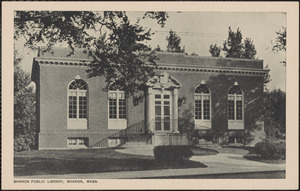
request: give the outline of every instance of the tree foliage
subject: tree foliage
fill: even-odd
[[[279,89],[280,90],[274,90],[270,92],[269,91],[265,92],[263,110],[263,114],[265,130],[267,138],[268,139],[283,139],[285,138],[286,128],[286,96],[285,92],[284,92]]]
[[[277,36],[275,42],[274,46],[273,44],[272,51],[275,52],[286,52],[286,27],[282,27],[282,30],[276,32]],[[280,62],[283,63],[284,66],[286,66],[286,60]]]
[[[93,11],[17,11],[14,19],[15,30],[14,37],[16,40],[23,36],[26,40],[25,46],[35,49],[44,44],[47,47],[45,51],[50,50],[52,46],[61,43],[67,43],[72,50],[76,48],[84,48],[92,56],[93,60],[88,71],[90,77],[101,76],[105,76],[107,84],[106,89],[111,88],[117,84],[122,87],[127,94],[132,94],[138,90],[139,86],[154,74],[153,70],[156,66],[155,62],[156,58],[148,45],[145,45],[145,41],[150,40],[153,34],[150,29],[145,28],[139,24],[140,19],[136,23],[131,23],[126,13],[122,11],[115,12],[111,11],[98,12]],[[146,12],[142,18],[143,19],[149,18],[157,20],[157,23],[163,27],[168,16],[166,12]]]
[[[22,70],[19,65],[21,59],[17,57],[17,53],[15,53],[14,64],[14,150],[17,151],[26,150],[34,148],[35,144],[36,121],[35,120],[35,94],[32,87],[27,87],[30,82],[30,75]]]
[[[256,51],[255,46],[250,38],[246,38],[243,43],[243,37],[241,32],[238,27],[237,32],[232,31],[230,26],[229,28],[227,40],[224,41],[222,51],[224,51],[226,59],[227,58],[235,58],[250,59],[254,59],[257,52]],[[210,45],[210,49],[209,50],[212,56],[216,57],[220,55],[220,49],[216,44],[214,45]]]
[[[184,53],[185,51],[185,47],[181,47],[180,45],[181,41],[181,39],[174,31],[170,30],[169,32],[169,36],[166,37],[167,42],[168,40],[167,48],[167,52],[173,52]]]
[[[244,41],[244,45],[243,54],[242,58],[249,59],[254,59],[257,52],[256,53],[255,45],[254,45],[252,40],[250,38],[246,38]]]
[[[157,45],[157,48],[156,46],[155,51],[162,52],[163,52],[163,51],[159,45]]]
[[[221,48],[222,47],[218,47],[216,43],[215,45],[210,45],[210,47],[209,52],[210,52],[212,57],[219,57],[220,56]]]

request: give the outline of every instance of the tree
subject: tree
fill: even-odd
[[[163,51],[159,45],[157,45],[157,48],[156,46],[155,51],[162,52],[163,52]]]
[[[257,52],[256,53],[255,45],[254,45],[252,40],[250,38],[246,38],[244,42],[244,47],[243,54],[242,58],[249,59],[254,59]]]
[[[221,48],[217,46],[217,44],[213,45],[210,45],[210,47],[209,52],[210,52],[212,57],[219,57],[220,56]]]
[[[266,135],[268,140],[281,139],[285,139],[286,129],[286,96],[285,92],[284,92],[279,89],[278,90],[274,90],[270,92],[268,91],[264,93],[263,115],[265,129]]]
[[[277,36],[275,41],[275,45],[273,45],[272,50],[274,52],[286,52],[286,27],[282,27],[282,30],[276,32]],[[286,66],[286,59],[283,61],[280,62],[283,63],[284,66]]]
[[[198,54],[194,52],[193,53],[192,51],[191,56],[198,56]]]
[[[126,12],[119,12],[106,11],[102,12],[86,11],[17,11],[14,20],[15,29],[14,38],[16,40],[23,36],[26,40],[25,46],[35,49],[42,44],[46,46],[45,52],[50,50],[53,45],[61,43],[67,43],[72,50],[76,48],[85,48],[93,60],[88,70],[89,77],[104,76],[107,83],[106,89],[111,88],[117,84],[122,87],[125,92],[130,95],[137,91],[142,84],[150,77],[154,75],[153,71],[156,66],[155,62],[156,58],[150,48],[144,42],[151,39],[151,29],[146,29],[139,24],[139,20],[135,23],[131,24]],[[142,19],[149,18],[157,20],[157,23],[163,27],[168,16],[166,12],[146,12]]]
[[[33,88],[28,86],[30,82],[30,75],[22,70],[19,65],[21,60],[15,51],[14,66],[14,150],[17,151],[32,149],[35,147],[35,134],[36,130],[35,111],[35,93],[33,92]]]
[[[242,38],[242,34],[238,27],[238,29],[236,33],[231,30],[231,27],[229,27],[228,35],[228,39],[223,44],[223,48],[222,50],[226,52],[225,55],[228,58],[242,58],[243,52]]]
[[[225,53],[225,57],[228,58],[235,58],[250,59],[254,59],[257,52],[256,51],[255,46],[250,38],[246,38],[243,44],[243,39],[241,31],[240,32],[239,27],[236,32],[232,31],[230,26],[229,28],[227,40],[223,43],[223,47],[222,49]],[[212,56],[217,58],[220,54],[220,49],[216,44],[214,45],[210,45],[210,49],[209,50]]]
[[[185,47],[181,47],[180,45],[181,41],[181,39],[174,31],[170,30],[169,32],[169,36],[166,37],[166,39],[168,42],[167,48],[167,52],[173,52],[184,53],[185,51]]]

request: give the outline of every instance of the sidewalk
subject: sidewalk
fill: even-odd
[[[268,164],[244,159],[242,155],[235,154],[219,153],[221,154],[206,156],[193,156],[191,160],[205,164],[208,168],[199,168],[177,169],[152,170],[140,171],[134,171],[112,172],[98,173],[76,174],[54,175],[41,175],[37,176],[17,177],[21,179],[24,178],[34,179],[35,178],[45,178],[70,179],[130,179],[141,178],[170,177],[174,176],[178,177],[183,176],[204,175],[236,173],[259,172],[268,172],[281,171],[285,170],[285,164]],[[153,155],[153,151],[150,147],[148,148],[128,148],[117,150],[117,151],[130,154]]]

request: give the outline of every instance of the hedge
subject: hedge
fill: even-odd
[[[286,151],[286,147],[285,143],[281,142],[282,143],[276,143],[265,141],[267,142],[260,142],[255,145],[254,149],[255,153],[259,155],[264,159],[274,159],[276,160],[281,159],[285,159]]]
[[[169,145],[167,146],[158,146],[154,148],[154,155],[155,159],[156,159],[163,162],[172,163],[179,163],[188,160],[193,156],[193,152],[190,150],[189,146],[177,146]]]

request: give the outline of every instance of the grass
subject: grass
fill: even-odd
[[[202,148],[195,146],[191,146],[190,148],[191,150],[194,154],[194,156],[204,156],[211,155],[215,155],[219,153],[218,151],[206,148]]]
[[[225,147],[217,148],[212,148],[215,150],[211,150],[219,153],[223,153],[234,154],[243,155],[243,156],[245,159],[259,162],[271,164],[282,164],[286,163],[286,161],[281,159],[277,160],[273,159],[265,159],[258,155],[254,153],[254,147],[246,146],[229,146]],[[202,147],[201,149],[203,149]]]
[[[208,152],[217,153],[215,154],[219,153],[236,154],[241,155],[245,155],[250,152],[252,152],[253,148],[254,147],[242,146],[234,146],[218,147],[211,147],[203,145],[197,145],[193,147],[197,147],[203,149],[201,150],[207,149]]]
[[[266,163],[273,164],[282,164],[286,163],[286,160],[278,159],[279,160],[271,159],[265,159],[258,155],[254,153],[249,153],[243,156],[243,157],[248,160],[252,160],[254,161]]]
[[[82,149],[78,150],[41,150],[17,152],[14,155],[14,175],[17,176],[40,175],[57,174],[86,173],[114,172],[119,171],[151,170],[160,169],[170,169],[174,168],[178,169],[183,168],[203,168],[207,166],[199,162],[189,161],[179,164],[164,164],[154,159],[155,157],[126,154],[117,152],[112,149]],[[199,150],[195,149],[198,153],[202,153]]]

